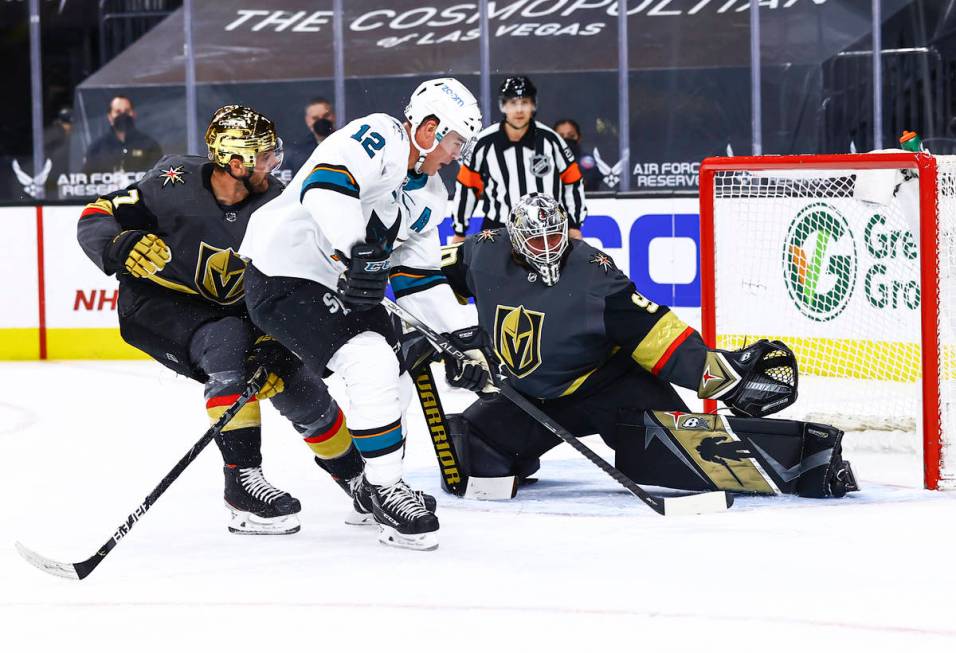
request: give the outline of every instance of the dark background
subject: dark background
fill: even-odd
[[[42,2],[42,58],[44,123],[50,148],[56,147],[54,120],[62,107],[73,108],[73,128],[66,156],[71,170],[78,170],[87,144],[106,131],[105,104],[118,91],[134,97],[140,127],[171,152],[186,150],[180,0],[46,0]],[[752,153],[747,11],[715,18],[660,20],[635,15],[629,21],[631,163],[699,160],[710,155]],[[763,153],[812,153],[872,149],[872,85],[868,23],[870,0],[829,0],[824,13],[813,3],[802,3],[801,13],[761,10]],[[275,118],[284,139],[299,140],[303,134],[302,109],[307,99],[320,94],[332,98],[330,27],[312,35],[237,30],[227,35],[220,27],[236,9],[231,3],[197,3],[196,48],[200,56],[198,96],[200,123],[224,102],[247,103]],[[892,146],[903,129],[916,129],[934,153],[956,152],[956,11],[953,0],[883,0],[883,49],[926,48],[926,52],[883,54],[884,147]],[[583,23],[599,20],[607,25],[598,38],[497,38],[492,40],[492,90],[507,74],[528,73],[539,88],[539,119],[548,123],[569,116],[581,123],[586,152],[597,146],[608,165],[618,161],[616,19],[600,11],[573,17]],[[346,98],[349,117],[375,111],[400,112],[408,93],[423,79],[453,73],[478,95],[478,40],[446,46],[405,45],[384,51],[374,43],[389,31],[347,32]],[[28,21],[26,0],[0,1],[0,55],[6,63],[7,97],[0,105],[0,201],[30,201],[10,172],[13,156],[28,173],[32,170]],[[372,8],[387,6],[400,11],[428,3],[412,0],[382,1],[356,0],[346,3],[346,23]],[[287,10],[332,8],[330,1],[270,0],[258,4]],[[240,45],[259,52],[276,53],[269,57],[250,55]],[[515,17],[503,23],[547,20]],[[499,119],[495,109],[485,122]],[[686,188],[664,192],[696,192]]]

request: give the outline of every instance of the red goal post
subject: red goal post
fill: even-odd
[[[889,152],[864,154],[730,157],[715,157],[704,160],[700,169],[702,334],[709,347],[718,346],[720,303],[734,303],[737,290],[727,287],[733,274],[720,272],[726,248],[730,240],[751,238],[767,221],[780,223],[770,236],[754,236],[755,257],[761,257],[775,247],[781,252],[779,237],[787,220],[793,233],[793,211],[803,203],[816,218],[831,214],[841,222],[834,230],[848,233],[845,255],[827,259],[821,248],[834,239],[828,234],[804,241],[814,248],[811,264],[804,248],[783,242],[783,281],[796,303],[811,297],[803,308],[829,308],[815,290],[827,272],[842,272],[850,258],[859,257],[852,232],[860,228],[843,215],[853,213],[858,204],[861,217],[897,202],[896,189],[885,205],[855,198],[864,188],[865,171],[912,171],[918,176],[918,236],[913,239],[919,246],[918,334],[914,335],[922,374],[919,389],[921,408],[914,416],[921,424],[924,484],[926,488],[939,489],[944,469],[943,440],[952,437],[948,411],[942,408],[940,387],[945,370],[941,369],[940,276],[949,272],[940,267],[954,263],[940,258],[939,220],[940,192],[946,191],[946,203],[956,192],[951,188],[942,189],[939,158],[925,153]],[[751,298],[767,297],[752,310],[791,310],[781,293],[765,287]],[[885,322],[869,318],[874,303],[867,288],[868,307],[862,300],[856,327],[864,330],[895,322],[888,317]],[[753,286],[768,286],[763,281],[781,271],[770,262],[753,273]],[[846,282],[843,294],[853,296],[854,287],[861,284],[854,259],[851,281]],[[895,343],[865,338],[870,351],[885,351]],[[822,321],[838,319],[811,314],[807,323],[815,332],[824,327]],[[797,333],[804,315],[794,310],[787,320]],[[843,373],[848,380],[859,375],[852,370],[859,361]],[[868,238],[878,213],[874,213],[866,228]],[[855,311],[839,308],[844,322]],[[884,192],[887,186],[876,179],[877,193]],[[745,223],[737,228],[734,221],[746,213]],[[827,338],[804,338],[798,333],[796,339],[817,342]],[[954,174],[945,161],[948,185]],[[889,239],[908,243],[906,234]],[[904,179],[915,182],[911,175],[900,172]],[[854,341],[853,337],[840,339],[840,343]],[[907,213],[890,207],[886,212]],[[735,268],[744,262],[737,256]],[[788,258],[788,250],[799,253]],[[950,212],[956,205],[945,205]],[[803,227],[801,236],[811,228]]]

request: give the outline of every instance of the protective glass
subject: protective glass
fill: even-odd
[[[278,138],[274,149],[259,152],[256,156],[255,171],[260,171],[270,173],[280,167],[284,157],[284,153],[282,139]]]
[[[459,132],[452,130],[440,137],[437,148],[450,155],[452,160],[468,160],[475,147],[477,140],[475,137],[467,138],[461,135]]]

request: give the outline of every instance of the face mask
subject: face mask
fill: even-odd
[[[573,139],[565,139],[568,146],[576,158],[580,158],[580,145],[578,141]]]
[[[129,113],[121,113],[114,118],[113,125],[114,130],[122,132],[130,131],[134,126],[134,119]]]
[[[312,129],[315,134],[321,138],[327,137],[335,130],[332,122],[325,118],[319,118],[312,124]]]

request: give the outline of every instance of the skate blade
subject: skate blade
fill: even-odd
[[[227,505],[230,515],[230,521],[228,525],[228,531],[235,534],[252,535],[285,535],[297,533],[300,529],[300,524],[297,514],[288,515],[272,518],[261,517],[248,512],[239,511]]]
[[[380,542],[386,545],[415,550],[428,551],[434,550],[438,548],[438,536],[437,532],[433,532],[411,535],[402,534],[393,528],[388,526],[380,525],[380,532],[378,538]]]
[[[345,523],[348,525],[359,526],[372,526],[376,525],[373,515],[370,513],[360,513],[354,510],[353,509],[345,519]]]

